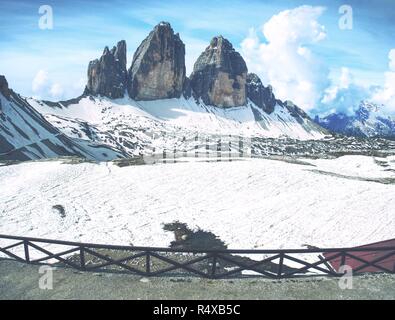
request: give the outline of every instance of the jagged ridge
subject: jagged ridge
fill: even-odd
[[[234,49],[231,43],[221,36],[214,37],[197,61],[190,79],[185,74],[185,47],[179,35],[175,33],[168,23],[163,22],[156,26],[138,48],[128,72],[126,64],[126,42],[122,40],[110,50],[106,46],[101,57],[90,62],[88,68],[88,81],[85,91],[80,97],[59,103],[23,98],[11,92],[4,77],[0,79],[0,87],[2,94],[0,109],[2,117],[0,137],[5,158],[29,159],[73,155],[99,160],[142,154],[151,149],[158,143],[161,148],[171,148],[182,145],[186,150],[191,146],[188,139],[195,141],[196,135],[205,135],[209,140],[216,135],[259,137],[279,137],[286,136],[298,139],[319,139],[328,134],[325,130],[313,123],[306,113],[290,102],[283,102],[275,98],[270,86],[265,88],[257,75],[249,74],[243,58]],[[46,138],[55,146],[46,153],[41,146]],[[15,113],[28,110],[29,116],[20,116]],[[18,150],[18,155],[7,156]]]
[[[381,110],[379,106],[373,103],[365,101],[362,101],[359,107],[351,116],[343,113],[333,113],[323,117],[316,116],[314,121],[321,126],[334,133],[360,137],[379,137],[395,139],[395,118],[390,116]]]
[[[24,160],[50,158],[62,156],[76,156],[93,160],[107,160],[124,156],[121,153],[114,151],[102,143],[95,144],[90,141],[74,139],[65,134],[49,122],[34,108],[25,99],[8,88],[8,84],[5,78],[0,75],[0,160]]]

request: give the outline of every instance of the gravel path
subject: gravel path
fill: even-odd
[[[353,289],[340,290],[338,279],[330,279],[326,278],[316,279],[281,280],[253,279],[211,280],[195,278],[152,278],[148,279],[126,274],[82,273],[67,269],[58,269],[53,272],[53,290],[44,290],[39,288],[39,280],[43,275],[39,273],[38,266],[22,264],[14,261],[2,260],[0,264],[0,299],[138,299],[291,299],[395,299],[395,275],[370,275],[355,277],[353,281]]]

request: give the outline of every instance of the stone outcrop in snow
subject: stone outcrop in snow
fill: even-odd
[[[291,116],[297,119],[307,119],[311,120],[307,113],[300,108],[291,101],[289,100],[284,101],[286,102],[282,102],[278,100],[277,101],[279,104],[287,109]]]
[[[171,98],[179,98],[183,91],[186,70],[185,67],[185,45],[181,40],[178,33],[175,34],[169,23],[162,22],[153,29],[145,40],[140,45],[134,55],[132,64],[128,72],[129,81],[128,86],[129,96],[136,100],[153,100]]]
[[[231,43],[221,35],[213,38],[208,46],[195,63],[193,72],[190,77],[192,89],[196,98],[201,98],[205,104],[223,107],[232,107],[246,105],[246,87],[247,67],[245,62],[239,53],[235,51]]]
[[[127,86],[126,51],[126,42],[122,40],[110,50],[106,46],[100,59],[97,59],[90,62],[88,68],[88,83],[85,90],[85,94],[100,95],[115,99],[123,97]]]
[[[270,85],[267,87],[263,86],[261,79],[257,75],[253,73],[249,73],[247,76],[246,83],[247,97],[257,106],[269,114],[273,112],[277,102]]]

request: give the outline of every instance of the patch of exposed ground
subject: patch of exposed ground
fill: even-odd
[[[173,300],[196,299],[222,299],[226,300],[239,299],[335,299],[343,300],[350,299],[376,300],[395,299],[395,275],[386,274],[367,275],[354,277],[352,283],[352,289],[342,290],[339,286],[339,279],[333,278],[277,280],[255,279],[211,280],[183,277],[144,278],[127,274],[82,273],[67,269],[59,268],[53,271],[53,290],[44,290],[39,288],[39,279],[44,275],[39,270],[38,266],[3,260],[0,264],[0,299],[129,299],[136,300],[169,299]]]

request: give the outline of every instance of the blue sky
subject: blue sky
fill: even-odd
[[[395,11],[395,1],[387,0],[368,1],[364,0],[336,1],[305,0],[247,1],[224,0],[216,1],[104,1],[78,0],[74,1],[0,0],[0,74],[4,74],[15,91],[27,96],[35,96],[53,100],[71,98],[81,93],[86,81],[86,69],[89,61],[98,58],[106,45],[111,46],[121,39],[126,40],[128,45],[128,66],[135,50],[154,25],[162,21],[169,21],[186,45],[187,74],[192,71],[193,63],[214,35],[221,34],[229,39],[246,60],[250,71],[258,73],[265,84],[272,83],[279,98],[293,100],[310,113],[327,112],[335,109],[346,112],[356,107],[360,99],[376,97],[378,103],[392,104],[395,100],[392,94],[395,86],[389,65],[389,53],[395,46],[395,26],[393,15]],[[38,10],[41,5],[50,5],[53,9],[53,30],[41,30],[38,26],[40,15]],[[347,3],[353,10],[353,29],[341,30],[338,25],[339,17],[339,7]],[[293,41],[277,43],[277,37],[286,37],[299,32],[297,43]],[[324,38],[308,32],[309,28],[323,31]],[[293,61],[295,65],[281,67],[281,59]],[[277,22],[288,27],[280,28],[278,36],[276,29]],[[277,62],[276,50],[282,51]],[[280,14],[280,20],[272,18]],[[305,10],[296,10],[302,6]]]

